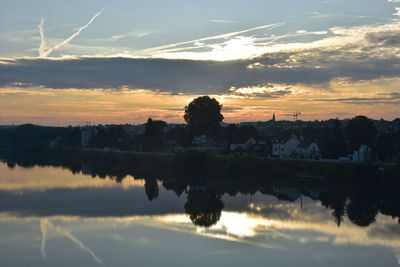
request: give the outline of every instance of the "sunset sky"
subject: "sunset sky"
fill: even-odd
[[[94,123],[144,123],[148,116],[170,122],[183,122],[183,108],[196,96],[211,95],[222,103],[225,122],[254,121],[270,120],[274,111],[278,119],[291,120],[288,114],[298,111],[302,113],[301,120],[325,119],[334,117],[347,118],[362,114],[377,119],[382,118],[390,120],[400,116],[400,0],[318,0],[186,1],[180,0],[160,1],[46,0],[2,0],[0,12],[0,124],[81,125],[88,121]]]

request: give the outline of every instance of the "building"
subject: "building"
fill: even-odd
[[[339,160],[343,161],[358,162],[364,162],[371,161],[372,159],[372,148],[366,145],[361,145],[359,149],[358,150],[354,150],[352,154],[350,154],[346,157],[339,157]]]
[[[272,157],[277,158],[288,158],[294,156],[296,149],[300,143],[300,141],[297,137],[297,136],[293,134],[290,136],[281,137],[273,139],[272,144]]]
[[[237,144],[230,144],[229,148],[230,148],[231,151],[244,151],[249,150],[256,145],[257,141],[252,137],[249,137],[245,142]]]
[[[298,158],[307,159],[318,160],[321,158],[320,154],[320,150],[318,145],[316,142],[308,140],[309,141],[301,141],[295,151],[296,151],[296,155]]]

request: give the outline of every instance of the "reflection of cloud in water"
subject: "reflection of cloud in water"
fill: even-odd
[[[44,260],[45,259],[47,258],[46,251],[46,244],[48,232],[47,230],[48,228],[48,219],[44,219],[40,220],[40,228],[42,236],[41,243],[41,252]]]
[[[100,224],[95,229],[101,229],[109,227],[115,228],[116,223],[119,227],[128,227],[135,224],[189,233],[208,237],[240,242],[253,239],[262,236],[268,239],[281,239],[292,240],[304,243],[311,242],[328,242],[335,245],[360,245],[367,246],[376,245],[400,250],[400,233],[393,219],[387,216],[377,215],[377,223],[365,228],[360,228],[348,222],[344,223],[339,229],[330,219],[323,216],[311,216],[307,214],[295,212],[296,216],[291,218],[284,218],[284,219],[246,213],[228,212],[223,211],[219,222],[210,228],[196,227],[185,214],[173,214],[157,216],[106,217],[99,217],[95,218],[72,216],[64,216],[42,217],[67,222],[80,222],[79,230],[86,225],[90,224],[94,221]],[[17,218],[11,215],[4,213],[0,215],[0,221],[5,221],[14,219],[30,221],[38,218],[32,217]],[[90,225],[88,229],[93,229],[94,225]],[[283,204],[281,208],[286,207]]]
[[[64,236],[69,239],[75,244],[82,250],[86,252],[98,263],[102,265],[104,265],[102,261],[91,249],[86,246],[76,237],[68,231],[60,227],[53,224],[48,218],[45,218],[40,220],[40,227],[42,235],[41,250],[42,255],[45,260],[47,258],[46,253],[46,242],[48,233],[48,229],[51,229]]]
[[[226,212],[222,212],[221,219],[217,224],[209,228],[196,228],[185,215],[171,215],[156,218],[163,223],[173,225],[178,229],[186,228],[189,233],[191,228],[193,234],[214,238],[251,244],[255,244],[254,241],[257,237],[264,236],[269,243],[274,239],[284,239],[294,241],[301,243],[318,242],[329,243],[333,245],[344,245],[377,246],[386,247],[394,250],[398,259],[400,255],[400,238],[397,227],[393,227],[393,220],[388,217],[380,215],[377,218],[377,223],[367,228],[361,228],[349,223],[344,224],[340,228],[325,219],[319,218],[304,216],[296,212],[297,216],[290,219],[286,219],[266,218],[261,216],[246,213]]]
[[[350,246],[381,247],[391,249],[399,262],[400,258],[400,231],[395,219],[379,214],[376,218],[376,222],[368,227],[359,227],[345,220],[339,228],[331,219],[331,211],[327,210],[317,202],[305,203],[304,209],[300,209],[296,203],[282,203],[278,205],[264,205],[257,214],[244,211],[222,211],[220,219],[216,224],[208,228],[194,226],[187,215],[179,213],[174,214],[121,217],[97,217],[99,218],[72,216],[32,217],[16,217],[7,213],[0,214],[0,221],[15,220],[24,220],[28,222],[37,219],[57,221],[68,223],[78,231],[96,231],[107,234],[107,230],[118,228],[128,228],[139,225],[204,237],[255,246],[268,249],[286,249],[286,244],[323,243],[335,246],[352,245]],[[47,222],[42,222],[41,227],[44,240],[47,234],[47,229],[53,229],[57,232],[63,234],[84,250],[90,254],[91,250],[86,247],[75,237],[67,234],[58,227],[49,226]],[[46,240],[42,241],[42,254],[45,255]],[[147,240],[138,239],[135,241],[147,243]],[[121,240],[114,239],[113,242],[121,242]]]

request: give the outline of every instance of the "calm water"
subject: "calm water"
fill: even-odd
[[[400,228],[397,216],[383,215],[383,200],[372,201],[367,205],[362,204],[355,209],[346,198],[342,201],[348,208],[327,207],[328,196],[317,190],[299,190],[295,188],[278,186],[259,190],[253,194],[215,194],[215,188],[204,186],[181,187],[154,180],[143,180],[138,177],[126,177],[120,184],[109,178],[102,179],[83,174],[87,171],[73,174],[70,170],[55,167],[9,168],[4,163],[0,163],[0,266],[7,266],[311,266],[400,266]],[[357,195],[351,200],[356,203]]]

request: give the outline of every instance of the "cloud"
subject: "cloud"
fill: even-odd
[[[334,98],[314,99],[310,101],[329,102],[340,102],[348,104],[363,104],[367,105],[374,104],[385,104],[396,105],[400,105],[400,93],[398,92],[393,92],[389,93],[382,93],[377,95],[379,96],[375,97],[354,97]]]
[[[55,225],[48,219],[43,219],[46,220],[42,225],[42,221],[41,223],[41,231],[43,231],[42,227],[46,228],[45,232],[49,231],[46,229],[49,228],[55,231],[69,239],[80,249],[85,252],[89,254],[95,262],[96,262],[100,265],[104,266],[103,262],[94,252],[75,236],[73,234],[66,230],[61,227]]]
[[[257,95],[265,97],[280,97],[291,93],[290,87],[294,85],[304,85],[329,89],[332,81],[342,79],[353,82],[399,77],[400,69],[400,21],[395,21],[388,24],[347,28],[341,27],[332,28],[324,32],[312,32],[300,31],[279,36],[270,36],[261,38],[241,36],[242,34],[261,29],[270,29],[281,24],[264,25],[244,30],[151,48],[136,54],[149,54],[170,56],[172,58],[94,57],[69,57],[53,59],[33,58],[0,59],[0,87],[27,85],[58,89],[72,88],[83,89],[145,89],[159,92],[195,94],[238,94]],[[219,61],[213,60],[195,60],[189,58],[194,57],[198,59],[215,57],[215,55],[236,54],[249,48],[245,54],[254,56],[232,60]],[[312,41],[298,42],[287,42],[286,37],[302,37],[306,35],[314,36]],[[188,52],[192,47],[179,47],[187,44],[212,49],[207,51]],[[287,89],[273,90],[264,86],[269,84]],[[206,44],[222,38],[222,43]],[[180,58],[184,52],[189,59]]]
[[[395,13],[392,15],[396,16],[400,16],[400,7],[396,7],[395,9]]]
[[[328,70],[315,69],[311,67],[281,68],[249,69],[248,65],[254,62],[253,60],[243,60],[225,62],[161,59],[104,58],[78,58],[65,60],[33,59],[22,59],[13,61],[8,64],[0,64],[0,86],[24,84],[28,83],[34,86],[41,86],[58,89],[69,88],[89,89],[93,88],[114,89],[128,88],[135,89],[147,89],[165,92],[178,93],[201,94],[205,93],[212,94],[221,94],[228,93],[231,87],[239,88],[269,83],[285,83],[289,84],[304,83],[322,83],[334,77]],[[279,62],[285,58],[270,58],[266,56],[258,59],[264,62]]]
[[[44,31],[44,21],[45,21],[44,17],[42,17],[40,22],[39,26],[38,26],[41,39],[40,45],[38,51],[40,56],[42,56],[46,51],[46,41]]]
[[[242,34],[255,31],[266,29],[272,29],[283,25],[283,23],[273,23],[275,24],[271,24],[263,25],[243,30],[211,36],[206,37],[193,40],[175,43],[145,49],[137,51],[135,51],[135,55],[145,55],[152,54],[168,49],[184,45],[199,43],[200,42],[213,40],[224,39],[236,36]]]
[[[273,84],[265,84],[261,86],[249,87],[238,88],[232,87],[229,90],[232,94],[237,96],[254,97],[276,98],[281,97],[288,95],[292,93],[291,87],[289,86],[284,86]]]
[[[207,20],[208,22],[221,23],[239,23],[238,21],[224,20]]]
[[[39,51],[41,51],[40,56],[43,57],[48,57],[50,54],[64,46],[70,42],[75,38],[85,29],[90,26],[90,25],[96,18],[98,16],[103,12],[104,8],[99,11],[99,12],[95,14],[87,24],[79,28],[77,32],[76,32],[66,39],[60,43],[55,46],[44,51],[42,47],[42,42],[41,44],[41,48],[39,48]],[[41,35],[43,41],[44,36],[42,36],[43,30],[43,24],[42,22],[39,26]]]

